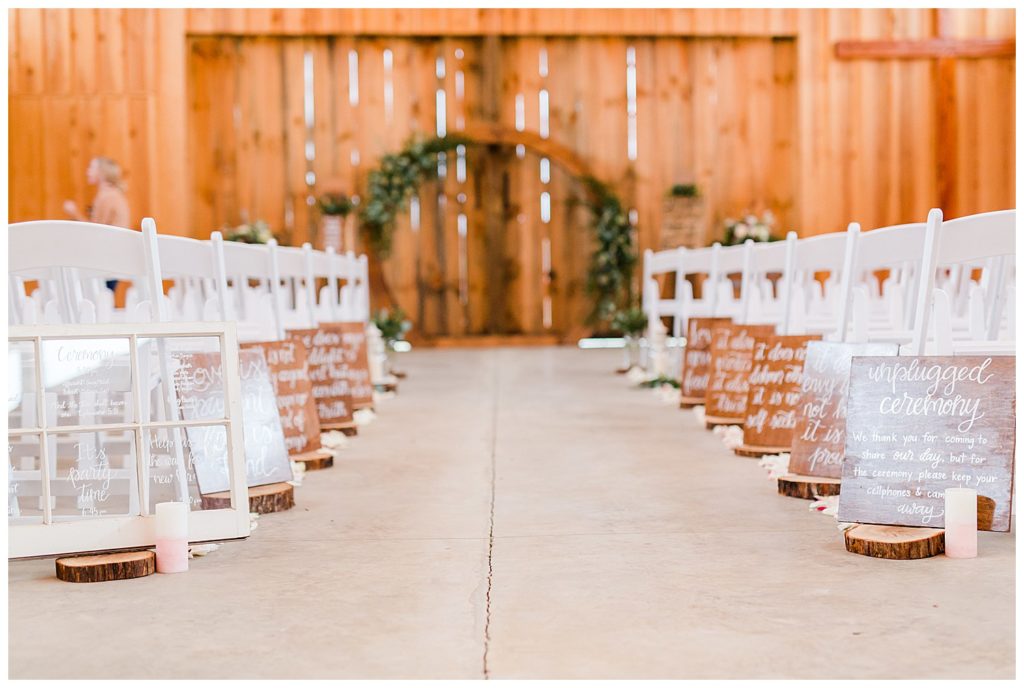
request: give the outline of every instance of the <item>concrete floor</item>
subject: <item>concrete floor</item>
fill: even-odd
[[[231,543],[192,564],[191,572],[108,584],[76,585],[56,581],[51,560],[9,563],[9,657],[11,678],[154,678],[197,677],[274,678],[884,678],[1014,677],[1014,536],[982,533],[977,560],[882,561],[847,554],[832,518],[809,512],[806,502],[780,497],[756,461],[735,457],[691,417],[611,373],[620,354],[551,348],[417,351],[402,358],[411,376],[332,469],[308,475],[292,512],[264,516],[248,541]]]

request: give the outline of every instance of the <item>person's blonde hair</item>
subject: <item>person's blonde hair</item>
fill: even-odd
[[[96,162],[101,180],[119,188],[123,188],[121,167],[115,160],[105,157],[96,157],[92,160]]]

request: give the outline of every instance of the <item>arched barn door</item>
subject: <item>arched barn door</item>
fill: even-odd
[[[789,39],[470,37],[447,38],[215,36],[190,38],[188,81],[193,234],[203,236],[212,230],[260,219],[291,243],[323,239],[315,199],[326,191],[364,193],[366,176],[382,154],[398,150],[410,137],[462,132],[485,142],[446,156],[437,181],[427,180],[398,224],[393,251],[382,267],[391,294],[423,335],[549,334],[567,337],[586,332],[591,304],[585,286],[593,246],[579,166],[610,183],[627,204],[637,228],[637,248],[658,247],[664,192],[675,182],[697,182],[705,198],[706,240],[715,239],[722,218],[758,206],[772,209],[785,223],[795,218],[796,146],[795,46]]]

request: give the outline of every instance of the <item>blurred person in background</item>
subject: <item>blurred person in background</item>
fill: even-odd
[[[130,214],[128,201],[122,181],[121,167],[114,159],[103,157],[95,157],[90,162],[86,172],[86,177],[89,184],[97,187],[97,191],[92,203],[83,214],[73,200],[64,201],[64,210],[71,219],[115,226],[130,228]],[[109,280],[106,285],[112,290],[116,290],[118,280]]]

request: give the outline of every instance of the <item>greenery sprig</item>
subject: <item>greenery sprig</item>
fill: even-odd
[[[621,202],[608,186],[599,180],[588,176],[583,180],[591,194],[588,204],[592,218],[592,229],[597,245],[592,254],[586,290],[594,297],[594,306],[587,321],[592,324],[607,324],[618,311],[628,308],[633,302],[633,290],[632,279],[637,257],[633,242],[633,231]]]
[[[390,253],[397,214],[405,209],[410,198],[428,174],[436,175],[439,154],[448,152],[469,143],[468,139],[455,135],[439,138],[411,139],[401,151],[384,155],[380,160],[379,166],[368,174],[367,200],[360,213],[360,223],[365,236],[380,258],[386,258]]]

